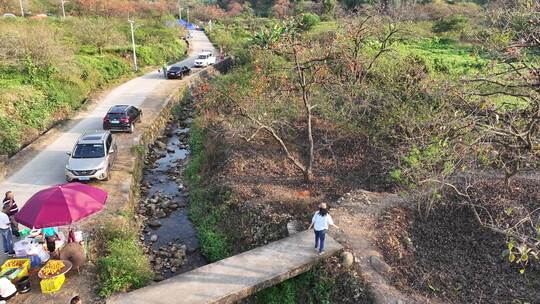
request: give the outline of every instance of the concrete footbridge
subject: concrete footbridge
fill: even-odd
[[[195,304],[204,303],[233,303],[266,288],[298,275],[308,270],[319,260],[335,254],[344,248],[327,234],[325,245],[325,253],[321,255],[313,248],[314,238],[312,231],[303,231],[288,237],[257,248],[199,268],[137,290],[127,293],[115,295],[108,300],[107,304],[160,304],[183,303]]]

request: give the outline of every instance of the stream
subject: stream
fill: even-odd
[[[185,107],[178,116],[170,121],[161,137],[152,145],[145,161],[141,186],[141,195],[137,211],[140,217],[144,218],[144,225],[140,235],[146,247],[145,249],[154,270],[157,281],[203,266],[207,263],[200,251],[196,231],[188,217],[187,210],[188,199],[186,190],[183,185],[183,171],[190,152],[187,144],[192,111],[190,107]]]

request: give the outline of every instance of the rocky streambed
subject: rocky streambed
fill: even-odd
[[[141,195],[137,210],[139,218],[143,221],[141,233],[141,239],[144,243],[146,252],[155,272],[156,280],[161,280],[188,271],[206,264],[206,261],[200,252],[197,233],[187,215],[187,191],[183,183],[183,172],[189,153],[187,141],[189,136],[189,129],[192,119],[192,106],[187,105],[169,123],[162,134],[151,147],[146,159],[141,186]]]

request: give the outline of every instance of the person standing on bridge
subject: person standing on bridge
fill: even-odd
[[[335,225],[332,218],[328,212],[327,206],[324,202],[319,205],[319,210],[315,213],[313,217],[310,225],[308,229],[314,228],[315,236],[315,250],[318,250],[320,255],[324,254],[324,245],[326,232],[329,228],[329,226],[332,226],[339,230],[339,227]]]

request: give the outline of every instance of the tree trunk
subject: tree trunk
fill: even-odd
[[[508,168],[508,166],[505,170],[505,186],[508,188],[510,188],[511,184],[511,178],[515,175],[517,174],[518,170],[517,168]]]
[[[307,133],[309,145],[308,162],[305,172],[305,180],[308,182],[312,182],[313,178],[312,174],[312,170],[314,158],[314,143],[312,131],[312,120],[311,107],[307,93],[304,89],[304,104],[306,112],[308,128],[307,129],[308,135]]]
[[[305,181],[311,183],[313,180],[313,175],[312,171],[314,156],[314,143],[312,131],[312,112],[311,114],[312,107],[309,96],[308,91],[304,69],[299,63],[296,49],[293,49],[296,68],[298,75],[301,89],[307,124],[307,134],[309,146],[308,157],[308,161],[304,171],[304,177]]]
[[[313,181],[313,173],[311,169],[307,169],[303,172],[304,178],[304,180],[309,183],[312,183]]]

